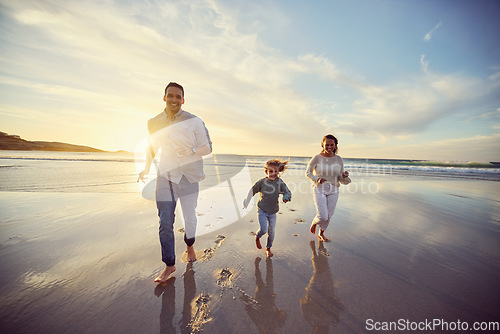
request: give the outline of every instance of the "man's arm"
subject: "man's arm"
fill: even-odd
[[[152,163],[154,159],[155,153],[153,147],[151,143],[149,143],[146,149],[146,159],[145,166],[144,170],[140,172],[138,178],[137,183],[140,179],[144,183],[147,178],[147,176],[150,172],[150,168]]]
[[[211,146],[207,145],[202,145],[204,146],[197,147],[195,148],[196,152],[193,154],[203,156],[212,153],[212,149]]]
[[[197,127],[195,131],[195,136],[196,142],[198,146],[194,147],[194,152],[192,152],[196,155],[203,156],[212,153],[212,142],[211,142],[208,130],[205,125],[203,121],[202,122],[200,118],[201,124]]]
[[[201,146],[197,146],[189,148],[190,147],[180,147],[177,151],[177,153],[179,157],[183,157],[191,155],[195,155],[202,156],[210,154],[212,150],[211,146],[207,145],[203,145]]]
[[[148,173],[149,175],[151,165],[153,161],[155,156],[155,152],[151,138],[152,129],[151,128],[151,121],[152,120],[148,121],[148,127],[149,141],[148,145],[146,149],[146,159],[145,166],[144,170],[140,172],[138,178],[137,183],[140,179],[144,183],[147,178]]]

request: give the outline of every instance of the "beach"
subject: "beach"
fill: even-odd
[[[198,210],[201,235],[196,238],[197,262],[185,263],[182,222],[176,221],[177,270],[165,285],[156,285],[153,280],[163,268],[158,237],[158,220],[155,202],[137,184],[136,167],[132,160],[97,159],[93,158],[49,159],[44,154],[34,159],[11,158],[2,160],[0,202],[0,332],[5,333],[344,333],[378,332],[391,333],[409,332],[425,325],[425,332],[449,330],[499,325],[500,317],[500,196],[498,180],[479,177],[452,177],[414,173],[370,173],[357,171],[351,174],[352,184],[342,187],[336,212],[325,235],[332,240],[321,244],[308,230],[315,213],[310,183],[303,174],[304,165],[285,171],[282,177],[292,192],[292,202],[280,203],[272,259],[266,259],[264,251],[255,248],[254,233],[258,228],[256,206],[241,210],[243,199],[253,182],[265,176],[260,159],[222,157],[206,164],[207,179],[202,182]],[[62,176],[55,177],[54,164],[61,166]]]

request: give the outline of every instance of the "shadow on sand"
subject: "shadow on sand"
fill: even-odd
[[[328,254],[322,242],[319,242],[318,250],[316,251],[315,241],[311,241],[310,244],[312,255],[313,274],[308,285],[305,290],[305,295],[300,301],[301,310],[304,318],[313,328],[311,333],[328,333],[330,327],[336,326],[339,321],[339,316],[344,307],[340,300],[336,297],[334,289],[334,282],[330,270],[328,259]]]
[[[272,260],[269,258],[266,259],[266,276],[265,283],[262,277],[259,265],[261,261],[260,257],[255,258],[255,280],[256,282],[255,297],[253,298],[244,293],[240,298],[245,305],[245,310],[256,326],[260,333],[274,333],[285,324],[286,314],[285,310],[277,307],[275,303],[276,294],[274,293],[273,270]]]

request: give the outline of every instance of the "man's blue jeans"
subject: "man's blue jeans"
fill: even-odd
[[[175,265],[175,242],[173,226],[175,221],[175,212],[177,200],[180,201],[184,219],[185,231],[184,240],[189,247],[194,243],[195,239],[197,219],[196,218],[196,209],[199,190],[199,183],[191,183],[183,176],[179,184],[175,184],[164,177],[158,175],[157,179],[156,196],[156,200],[158,211],[158,215],[160,219],[159,225],[159,236],[162,254],[162,260],[167,266],[171,266]]]
[[[276,213],[272,214],[265,212],[258,208],[258,216],[260,228],[255,235],[260,239],[264,234],[268,233],[268,236],[266,248],[271,248],[273,243],[275,234],[276,218]]]

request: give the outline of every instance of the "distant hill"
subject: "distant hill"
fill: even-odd
[[[28,141],[23,139],[16,135],[10,135],[4,132],[0,132],[0,150],[17,150],[32,151],[36,150],[41,151],[56,151],[79,152],[105,152],[105,151],[90,147],[86,146],[76,145],[58,142],[32,141]]]

